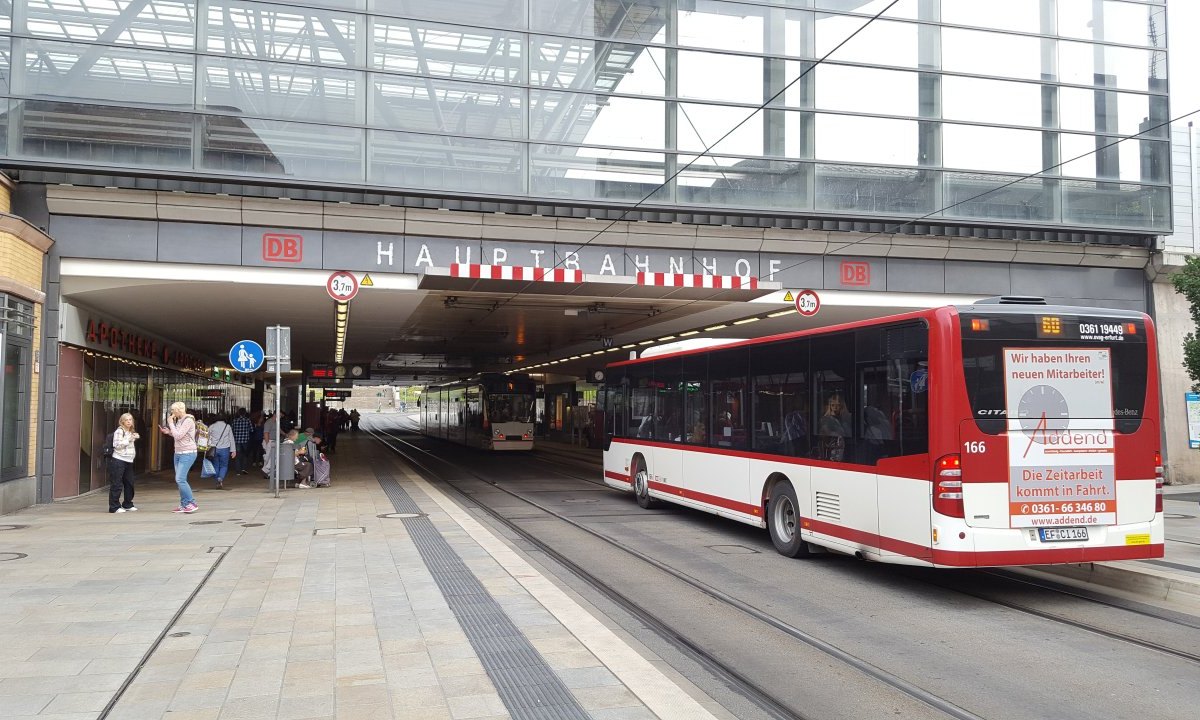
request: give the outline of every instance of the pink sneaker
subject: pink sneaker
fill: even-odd
[[[191,503],[182,509],[182,512],[190,514],[196,511],[198,507],[195,503]]]
[[[181,506],[172,510],[173,513],[183,513],[187,512],[186,508],[182,506]]]

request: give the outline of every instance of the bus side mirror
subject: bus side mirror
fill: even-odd
[[[614,437],[611,432],[606,432],[604,438],[603,445],[603,449],[606,453],[609,449]]]

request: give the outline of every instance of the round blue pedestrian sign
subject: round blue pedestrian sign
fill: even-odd
[[[263,366],[265,355],[263,348],[256,342],[251,340],[242,340],[234,344],[229,351],[229,358],[230,364],[236,372],[246,373],[255,372]]]

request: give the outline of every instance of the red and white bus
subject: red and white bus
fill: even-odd
[[[1164,555],[1164,532],[1155,335],[1151,319],[1141,312],[1048,305],[1036,298],[998,298],[966,306],[953,306],[615,363],[606,372],[604,477],[607,485],[634,493],[641,506],[665,500],[768,529],[776,549],[791,557],[827,550],[885,562],[942,567],[1024,565],[1152,558]]]

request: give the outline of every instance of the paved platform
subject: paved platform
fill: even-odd
[[[200,511],[186,516],[169,512],[179,502],[173,479],[142,477],[135,498],[138,512],[111,514],[101,493],[0,516],[0,718],[111,719],[322,718],[591,718],[616,720],[729,718],[728,713],[638,651],[636,641],[611,628],[442,493],[367,447],[372,442],[364,435],[340,437],[331,488],[287,490],[275,500],[260,475],[228,478],[223,492],[198,479],[193,485]]]
[[[729,714],[588,608],[442,493],[377,451],[366,434],[341,437],[330,489],[288,490],[277,500],[259,475],[232,477],[221,492],[198,478],[193,485],[200,508],[194,515],[171,514],[179,495],[166,475],[139,479],[135,513],[109,514],[103,493],[0,516],[0,718],[86,719],[365,718],[431,719],[506,718],[686,719],[729,718]],[[1168,545],[1165,560],[1066,567],[1053,572],[1112,585],[1135,596],[1200,607],[1200,486],[1167,487]]]
[[[1164,509],[1167,541],[1164,558],[1151,560],[1079,564],[1040,568],[1034,571],[1085,584],[1101,585],[1133,599],[1159,602],[1186,612],[1200,613],[1200,485],[1164,486]]]

